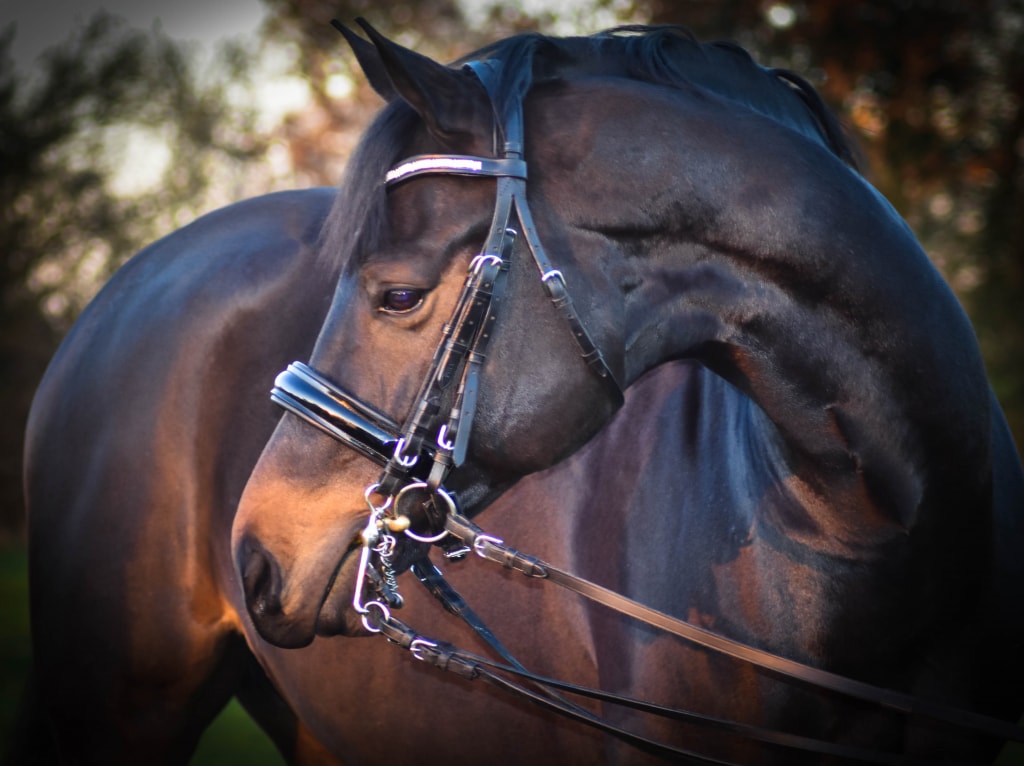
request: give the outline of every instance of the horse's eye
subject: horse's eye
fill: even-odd
[[[382,311],[394,314],[400,314],[409,312],[418,307],[422,302],[425,292],[424,290],[409,288],[395,288],[385,291],[380,306]]]

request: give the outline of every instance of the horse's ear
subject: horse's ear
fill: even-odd
[[[332,20],[331,24],[341,33],[351,48],[360,67],[374,91],[385,101],[389,102],[399,97],[385,69],[377,48],[336,20]]]
[[[420,116],[432,134],[446,144],[453,144],[465,140],[481,129],[479,118],[483,90],[473,77],[462,71],[450,68],[389,40],[360,17],[358,22],[370,39],[372,46],[362,42],[352,46],[357,58],[378,94],[387,87],[377,84],[382,72],[390,84],[390,92],[408,103]],[[373,47],[376,55],[366,54],[367,47]]]

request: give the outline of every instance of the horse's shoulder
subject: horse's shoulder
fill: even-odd
[[[170,381],[172,371],[185,372],[182,362],[186,357],[205,367],[230,335],[232,347],[251,342],[273,343],[272,338],[303,348],[314,338],[331,293],[332,277],[317,258],[319,230],[334,199],[334,189],[311,189],[262,195],[212,211],[144,248],[119,269],[93,299],[65,337],[37,391],[33,429],[41,412],[55,413],[70,386],[92,390],[108,385],[117,376],[123,385],[142,376],[151,376],[150,388]],[[154,344],[162,346],[163,354],[150,353]]]
[[[326,186],[307,189],[282,191],[246,199],[209,212],[151,244],[126,263],[122,270],[130,273],[134,268],[167,269],[169,259],[178,262],[188,258],[208,260],[210,256],[250,260],[294,252],[297,248],[314,250],[337,190]],[[282,252],[284,245],[292,246]]]
[[[318,268],[317,245],[321,227],[334,198],[334,189],[315,188],[272,193],[237,202],[205,214],[154,242],[128,259],[104,286],[82,314],[68,339],[115,323],[122,326],[131,322],[190,321],[180,310],[184,306],[243,297],[247,290],[262,290],[286,280],[304,281],[299,271],[313,275]],[[209,313],[193,317],[207,321],[213,317]]]

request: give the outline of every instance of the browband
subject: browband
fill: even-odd
[[[523,159],[502,159],[460,155],[438,155],[430,154],[414,156],[396,166],[387,172],[385,176],[386,185],[390,186],[421,175],[436,174],[493,177],[511,177],[525,180],[527,176],[527,166]]]

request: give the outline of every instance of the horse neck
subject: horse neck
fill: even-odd
[[[687,233],[646,242],[628,262],[625,357],[627,383],[668,359],[695,358],[751,398],[764,412],[784,450],[789,489],[805,509],[820,509],[819,524],[838,540],[860,545],[866,535],[894,535],[914,525],[933,479],[924,473],[926,465],[937,465],[935,453],[969,455],[982,466],[988,438],[978,426],[977,407],[987,407],[987,390],[974,339],[959,307],[902,222],[859,177],[835,164],[835,175],[789,168],[789,184],[756,177],[689,190],[715,216],[697,231],[690,220]]]

